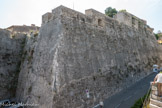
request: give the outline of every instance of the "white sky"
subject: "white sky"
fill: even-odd
[[[49,12],[53,9],[60,5],[63,5],[70,8],[73,8],[73,3],[74,5],[74,9],[83,13],[84,13],[84,10],[91,8],[92,8],[103,13],[106,8],[110,6],[117,9],[118,10],[124,9],[140,18],[147,20],[148,24],[152,27],[155,28],[155,31],[160,30],[162,30],[162,5],[162,1],[160,0],[97,0],[99,1],[91,0],[0,0],[0,16],[1,14],[0,21],[0,28],[4,28],[8,27],[12,25],[21,25],[25,24],[26,25],[35,24],[39,26],[41,25],[41,17],[44,13]]]

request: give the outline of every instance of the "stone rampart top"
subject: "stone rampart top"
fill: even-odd
[[[36,26],[33,24],[30,26],[22,25],[24,26],[18,25],[14,25],[7,28],[7,30],[11,31],[9,32],[23,33],[29,33],[31,31],[39,31],[39,28],[41,27]]]
[[[91,24],[96,26],[105,27],[106,22],[107,23],[111,23],[116,22],[116,21],[120,23],[124,23],[126,25],[137,29],[142,28],[147,28],[145,29],[151,32],[153,32],[153,29],[148,26],[147,27],[147,23],[146,21],[139,18],[127,12],[118,12],[114,17],[114,18],[109,17],[104,14],[93,9],[89,9],[85,10],[85,14],[79,12],[66,7],[61,5],[62,6],[56,7],[58,8],[53,9],[51,13],[49,12],[43,15],[42,18],[42,24],[44,24],[52,20],[53,20],[58,17],[64,16],[68,18],[76,18],[83,22]]]
[[[85,15],[90,16],[96,16],[101,17],[105,17],[106,15],[93,9],[88,9],[86,10],[85,11]]]

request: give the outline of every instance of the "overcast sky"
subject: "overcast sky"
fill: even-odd
[[[110,6],[117,9],[118,10],[125,9],[129,12],[140,18],[147,20],[148,25],[149,25],[155,29],[154,32],[157,32],[158,30],[162,30],[162,0],[0,0],[0,28],[4,28],[8,27],[12,25],[24,25],[22,24],[28,25],[35,24],[39,26],[41,25],[41,17],[44,13],[49,12],[53,9],[60,5],[63,5],[70,8],[74,9],[83,13],[84,13],[84,10],[91,8],[92,8],[99,11],[103,13],[106,8]]]

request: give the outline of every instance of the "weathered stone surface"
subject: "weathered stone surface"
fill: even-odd
[[[156,105],[151,104],[150,103],[149,108],[162,108],[157,106]]]
[[[158,94],[157,90],[152,90],[152,94],[157,95],[158,95]]]
[[[159,101],[162,101],[162,97],[156,96],[158,95],[151,94],[151,98]]]
[[[59,42],[57,44],[58,39],[57,34],[59,34],[62,29],[61,28],[58,28],[59,23],[56,21],[55,21],[51,24],[49,24],[50,28],[45,28],[47,27],[41,28],[40,33],[38,36],[31,38],[29,38],[25,47],[24,51],[26,52],[24,56],[24,63],[21,68],[23,68],[22,69],[19,76],[19,83],[20,81],[17,91],[17,98],[26,103],[26,102],[33,103],[39,103],[39,108],[42,106],[51,107],[53,102],[51,101],[53,97],[52,86],[53,88],[53,79],[52,81],[53,75],[52,69],[53,67],[53,59],[54,55],[53,53],[54,48],[52,48],[55,44],[56,47]],[[45,34],[49,34],[48,33],[56,36],[51,36],[51,38],[50,38]],[[53,25],[58,25],[54,27]],[[47,45],[51,45],[52,47],[51,47]],[[46,104],[43,103],[48,103],[48,105]],[[42,32],[45,31],[47,32]]]
[[[153,82],[151,82],[151,86],[150,99],[150,103],[149,104],[150,108],[161,108],[162,106],[162,97],[158,96],[157,83],[153,84]]]
[[[27,102],[39,104],[38,107],[57,108],[90,108],[101,100],[102,100],[116,93],[151,73],[152,65],[155,64],[160,64],[162,57],[160,58],[162,49],[158,45],[152,32],[147,30],[144,26],[139,29],[125,25],[94,10],[87,10],[85,15],[62,6],[60,6],[52,11],[49,18],[47,13],[43,20],[47,19],[49,21],[43,21],[38,37],[36,37],[35,41],[29,40],[25,47],[28,56],[25,56],[19,77],[19,84],[17,90],[17,99],[25,103]],[[87,98],[86,94],[86,90],[88,90],[91,98]]]
[[[152,86],[152,88],[150,88],[154,91],[157,91],[157,86]]]
[[[23,34],[12,34],[8,31],[6,30],[0,29],[0,100],[8,98],[10,98],[14,97],[16,90],[18,78],[18,75],[20,71],[21,58],[22,52],[25,42],[25,35]]]
[[[157,100],[151,99],[150,100],[150,104],[157,105],[155,106],[162,107],[162,102]]]

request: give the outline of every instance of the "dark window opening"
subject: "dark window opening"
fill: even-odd
[[[103,23],[101,19],[98,19],[98,24],[99,26],[103,26]]]
[[[83,18],[80,19],[82,20],[80,21],[85,22],[85,19]]]
[[[132,24],[135,25],[135,19],[136,18],[132,17]]]

